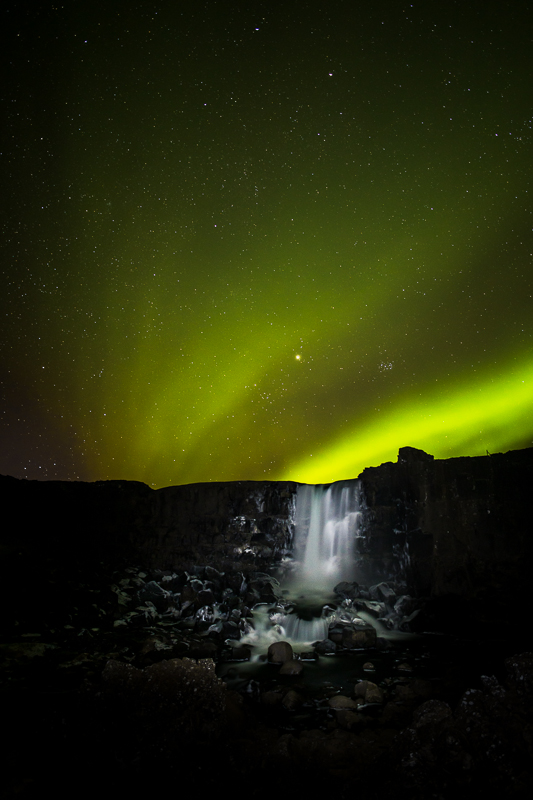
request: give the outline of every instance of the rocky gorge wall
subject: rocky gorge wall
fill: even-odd
[[[360,565],[376,579],[395,577],[405,580],[412,592],[449,602],[453,598],[467,601],[471,614],[500,616],[504,609],[516,619],[525,616],[533,558],[533,531],[530,496],[533,479],[533,448],[479,457],[466,457],[437,460],[422,451],[406,447],[400,449],[397,463],[385,463],[378,467],[365,469],[360,477],[364,499],[362,536],[359,540]]]
[[[76,586],[91,583],[97,576],[132,565],[153,569],[182,571],[205,565],[245,573],[271,570],[290,549],[293,535],[294,500],[297,486],[294,482],[238,482],[194,484],[153,490],[143,483],[130,481],[80,482],[44,482],[20,480],[0,475],[0,495],[4,516],[0,539],[0,592],[20,618],[31,618],[41,606],[75,603]]]
[[[151,569],[181,570],[200,565],[243,571],[272,571],[292,547],[296,482],[249,481],[195,484],[153,490],[145,484],[130,481],[82,482],[36,482],[0,476],[0,493],[4,515],[0,545],[0,577],[4,591],[30,606],[50,596],[55,578],[59,584],[68,573],[88,580],[96,573],[134,564]],[[398,462],[365,469],[360,477],[363,499],[362,522],[357,542],[359,571],[366,582],[395,578],[406,582],[410,592],[435,598],[461,598],[480,603],[499,603],[503,597],[526,597],[533,551],[529,491],[533,481],[533,448],[482,457],[437,460],[420,450],[400,448]]]

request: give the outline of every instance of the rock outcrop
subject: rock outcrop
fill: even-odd
[[[422,451],[406,447],[399,450],[398,462],[365,469],[360,477],[365,504],[361,529],[363,535],[358,541],[360,565],[374,580],[392,578],[405,581],[411,594],[430,596],[447,603],[449,611],[474,614],[524,616],[526,593],[529,584],[533,551],[532,524],[528,498],[533,479],[533,448],[481,457],[469,457],[438,460]]]
[[[95,576],[133,565],[141,565],[146,568],[179,571],[200,565],[247,572],[272,570],[291,547],[293,532],[294,500],[297,484],[292,482],[237,482],[194,484],[153,490],[143,483],[131,481],[79,482],[44,482],[20,480],[0,475],[0,494],[4,516],[0,544],[0,582],[5,601],[19,619],[33,618],[40,608],[74,605],[80,584],[93,582]]]
[[[29,613],[35,604],[64,602],[65,574],[74,575],[76,582],[103,570],[120,569],[131,563],[148,569],[181,570],[200,565],[227,570],[272,572],[292,547],[297,482],[249,481],[195,484],[153,490],[144,484],[130,481],[84,482],[36,482],[0,476],[0,490],[5,519],[0,546],[2,554],[1,580],[5,592]],[[533,478],[533,448],[489,456],[438,460],[422,451],[407,447],[400,449],[398,462],[365,469],[360,477],[364,506],[357,541],[360,576],[368,584],[391,579],[406,585],[408,595],[446,599],[468,600],[470,611],[497,606],[503,597],[512,598],[520,616],[526,596],[533,545],[528,498]],[[56,574],[62,595],[54,598],[53,587]],[[516,609],[505,607],[505,613],[516,614]],[[25,575],[21,592],[20,576]]]

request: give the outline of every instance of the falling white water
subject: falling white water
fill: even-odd
[[[299,485],[296,503],[295,528],[295,556],[298,564],[296,578],[299,585],[317,591],[331,591],[340,580],[354,580],[354,563],[355,543],[360,518],[359,489],[359,481],[340,481],[328,486]]]
[[[310,643],[327,639],[330,624],[336,619],[334,587],[342,580],[353,581],[355,576],[355,543],[358,533],[360,514],[360,486],[357,480],[339,482],[329,485],[300,485],[297,492],[294,519],[295,525],[294,556],[292,576],[285,584],[286,610],[273,610],[266,605],[254,608],[254,626],[241,640],[241,644],[253,644],[256,659],[273,641],[290,640],[296,652]]]

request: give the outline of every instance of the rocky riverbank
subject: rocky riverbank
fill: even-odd
[[[252,797],[268,797],[275,791],[317,791],[345,798],[362,789],[369,797],[452,797],[490,786],[517,798],[531,789],[533,654],[512,655],[512,643],[496,633],[492,642],[476,641],[475,632],[463,630],[459,622],[454,637],[422,632],[431,621],[425,602],[402,593],[404,587],[382,583],[371,587],[345,583],[336,587],[327,638],[297,653],[282,639],[253,663],[254,647],[240,642],[254,631],[253,606],[269,610],[274,621],[291,607],[276,579],[266,573],[219,572],[210,566],[179,574],[128,567],[77,587],[76,604],[51,608],[35,629],[16,623],[2,642],[2,691],[10,740],[8,748],[8,795],[29,797],[53,788],[56,797],[71,794],[82,781],[102,793],[152,787],[167,778],[184,785],[192,780],[198,791],[219,791],[226,786]],[[416,636],[406,636],[404,628],[418,629]]]

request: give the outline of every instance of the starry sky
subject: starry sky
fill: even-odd
[[[0,473],[29,478],[73,480],[133,479],[155,487],[203,481],[283,479],[320,483],[357,476],[363,468],[396,459],[399,446],[418,446],[438,458],[499,452],[533,445],[532,31],[533,12],[528,2],[367,2],[357,0],[238,2],[108,2],[7,2],[1,9],[1,195]]]

